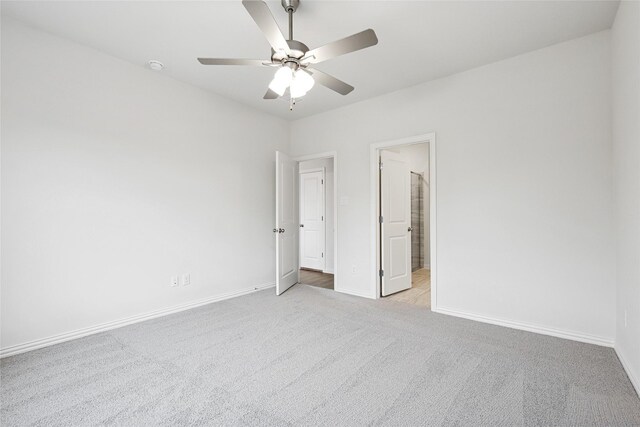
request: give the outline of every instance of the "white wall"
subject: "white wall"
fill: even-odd
[[[333,158],[323,158],[300,162],[300,171],[324,167],[325,169],[325,226],[326,230],[325,251],[325,267],[324,272],[334,274],[334,235],[335,231],[334,210],[334,163]]]
[[[640,2],[623,1],[620,5],[612,31],[613,85],[613,130],[614,180],[616,236],[617,317],[616,349],[637,389],[640,393]]]
[[[375,286],[371,279],[371,219],[369,144],[436,131],[437,137],[437,308],[590,341],[611,344],[615,336],[615,291],[613,281],[611,186],[610,32],[605,31],[294,122],[291,131],[293,156],[336,150],[340,156],[337,230],[341,291],[374,297]]]
[[[288,123],[118,59],[3,19],[2,24],[2,348],[165,308],[261,286],[274,282],[274,150],[286,150],[289,144]],[[191,272],[192,286],[175,288],[168,287],[171,275]]]

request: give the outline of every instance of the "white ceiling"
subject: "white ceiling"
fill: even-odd
[[[380,38],[377,46],[327,61],[316,67],[355,86],[355,91],[345,97],[318,85],[290,112],[284,100],[269,101],[261,99],[275,71],[267,67],[203,66],[196,61],[196,57],[269,58],[271,48],[239,1],[184,1],[16,2],[2,1],[2,12],[34,26],[81,43],[142,66],[150,59],[161,60],[167,68],[162,72],[172,77],[283,118],[294,119],[307,116],[581,36],[611,27],[618,5],[618,1],[482,1],[460,2],[396,1],[321,1],[303,0],[295,16],[294,37],[313,48],[371,27]],[[278,0],[268,3],[281,28],[286,31],[287,17]]]

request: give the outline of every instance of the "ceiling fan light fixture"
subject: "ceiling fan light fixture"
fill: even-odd
[[[308,92],[315,85],[315,81],[311,75],[307,72],[299,68],[295,73],[294,79],[296,83],[301,86],[304,92]]]
[[[269,85],[269,89],[278,94],[278,96],[283,96],[288,86],[289,85],[283,84],[281,82],[275,79],[273,79]]]
[[[301,86],[294,83],[293,82],[290,88],[290,94],[291,98],[295,99],[302,98],[307,92],[303,90]]]
[[[273,79],[269,85],[269,89],[276,93],[280,96],[282,96],[291,83],[293,76],[293,71],[288,67],[280,67],[276,72]]]
[[[287,66],[283,66],[277,70],[274,76],[274,81],[278,81],[277,82],[286,86],[289,86],[293,78],[293,70]]]
[[[290,85],[290,93],[292,98],[301,98],[314,86],[315,82],[311,75],[302,69],[298,69],[294,74],[294,77]]]

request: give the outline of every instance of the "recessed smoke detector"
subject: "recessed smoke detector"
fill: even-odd
[[[164,68],[164,64],[162,62],[155,60],[149,60],[148,63],[149,68],[155,71],[160,71]]]

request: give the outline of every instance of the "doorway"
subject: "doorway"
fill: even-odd
[[[299,162],[299,180],[300,230],[299,236],[300,264],[299,283],[334,290],[333,248],[334,238],[334,218],[333,214],[334,196],[334,163],[333,158],[323,158],[303,161]]]
[[[376,172],[372,177],[372,190],[374,190],[376,279],[376,297],[407,303],[428,308],[435,308],[435,249],[435,220],[435,135],[431,134],[418,137],[384,143],[379,143],[372,146],[372,163]]]
[[[276,295],[280,295],[297,283],[328,289],[336,289],[337,279],[334,273],[337,264],[336,219],[337,156],[334,152],[296,158],[292,158],[281,152],[276,152],[276,226],[273,230],[276,238]]]

